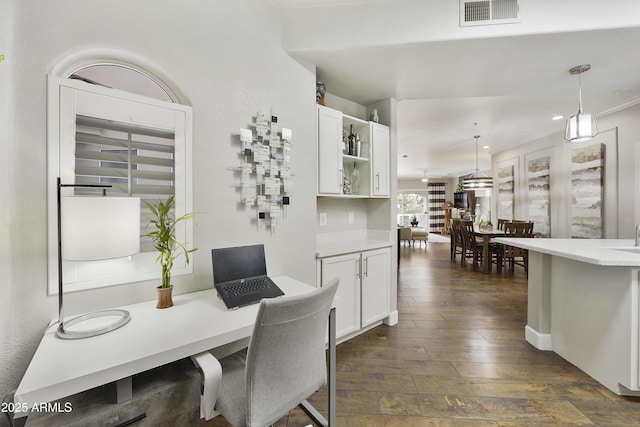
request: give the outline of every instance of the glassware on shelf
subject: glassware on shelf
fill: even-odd
[[[358,163],[354,162],[352,174],[351,172],[351,194],[358,195],[360,192],[359,186],[360,184],[359,170],[357,168],[357,164]]]
[[[347,195],[352,194],[351,184],[350,181],[349,177],[345,174],[344,169],[342,174],[343,182],[343,194]]]
[[[343,129],[342,148],[343,155],[344,154],[349,154],[348,149],[348,136],[347,131]]]

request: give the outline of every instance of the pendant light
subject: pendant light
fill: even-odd
[[[592,138],[597,135],[598,132],[594,115],[592,114],[583,113],[581,89],[581,80],[580,75],[585,72],[590,70],[590,64],[588,64],[575,66],[568,71],[572,75],[578,75],[579,81],[579,106],[578,113],[567,120],[565,134],[565,139],[569,142],[576,142],[585,141]]]
[[[483,176],[479,174],[478,159],[478,140],[480,137],[480,135],[475,135],[476,151],[476,165],[475,174],[468,178],[462,179],[462,185],[464,190],[468,190],[489,189],[493,187],[493,181],[492,177]]]

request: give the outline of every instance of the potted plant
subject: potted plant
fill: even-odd
[[[417,227],[418,225],[418,221],[416,216],[415,214],[412,218],[412,221],[410,222],[413,227]]]
[[[196,213],[188,213],[178,218],[173,218],[170,213],[174,205],[174,196],[170,195],[165,202],[161,200],[154,204],[145,203],[155,218],[146,226],[153,226],[154,230],[144,235],[151,238],[154,248],[160,253],[155,261],[160,263],[162,271],[162,282],[158,288],[158,301],[157,308],[167,308],[173,306],[172,297],[171,271],[173,266],[174,261],[180,254],[184,254],[187,266],[190,261],[189,254],[197,250],[197,248],[187,249],[186,243],[176,242],[175,233],[176,224],[194,217]]]

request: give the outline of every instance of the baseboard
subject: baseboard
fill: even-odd
[[[528,325],[525,328],[525,340],[535,347],[540,350],[553,350],[551,336],[551,334],[543,334],[536,331]]]
[[[398,311],[394,311],[389,314],[389,315],[384,321],[385,324],[389,326],[393,326],[397,325],[399,318],[399,316]]]

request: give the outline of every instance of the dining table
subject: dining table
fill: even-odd
[[[477,238],[482,238],[483,242],[483,273],[487,274],[491,272],[491,260],[490,245],[491,239],[498,237],[505,237],[505,230],[482,228],[474,226],[474,236]]]

